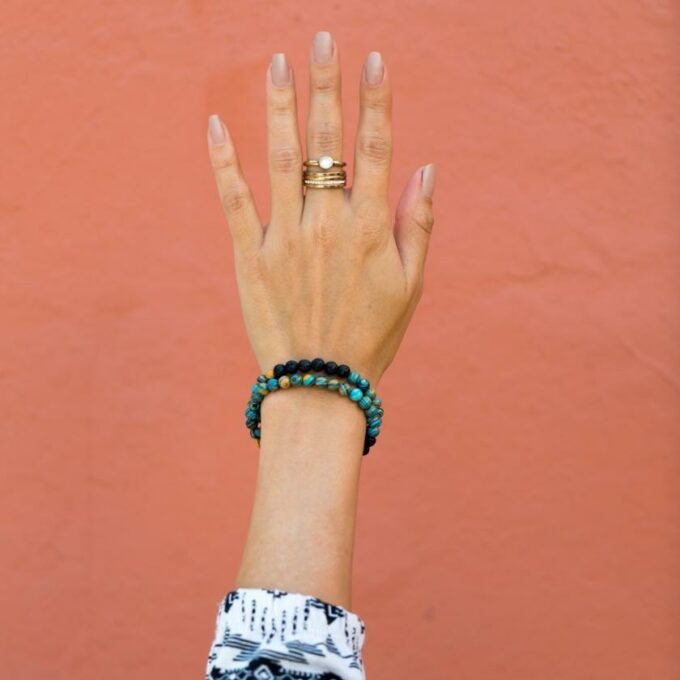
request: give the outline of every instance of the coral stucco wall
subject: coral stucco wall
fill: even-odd
[[[228,232],[219,208],[205,149],[206,115],[218,110],[232,130],[264,216],[268,214],[264,118],[264,73],[272,51],[286,51],[296,68],[302,114],[307,110],[306,54],[315,30],[332,30],[342,53],[349,167],[361,62],[368,50],[382,50],[395,85],[394,199],[417,164],[437,163],[436,226],[423,299],[396,363],[382,383],[388,412],[383,440],[363,466],[353,608],[367,621],[367,677],[481,680],[680,678],[680,5],[669,0],[454,1],[192,2],[32,2],[4,0],[0,13],[0,300],[1,596],[0,677],[118,680],[201,678],[218,600],[231,586],[245,538],[258,456],[241,422],[244,397],[256,370],[241,323]]]

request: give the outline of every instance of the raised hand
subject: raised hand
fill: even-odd
[[[271,219],[267,225],[261,221],[226,125],[215,114],[209,118],[208,136],[209,150],[219,194],[233,239],[238,289],[248,335],[261,370],[292,358],[322,356],[350,365],[376,384],[393,359],[423,289],[423,270],[434,219],[432,207],[435,173],[433,164],[416,169],[402,192],[395,218],[389,213],[388,192],[392,152],[391,85],[388,72],[378,51],[368,54],[360,79],[360,116],[354,151],[354,175],[351,188],[303,188],[302,161],[326,155],[343,160],[343,126],[341,104],[341,73],[338,48],[328,31],[316,34],[310,53],[310,108],[306,129],[306,157],[299,137],[294,72],[283,53],[274,54],[266,76],[268,154],[271,185]]]

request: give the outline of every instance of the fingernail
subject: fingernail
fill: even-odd
[[[218,115],[216,114],[209,115],[209,134],[212,145],[220,145],[226,143],[226,137],[223,125]]]
[[[315,61],[320,64],[326,64],[331,61],[333,52],[333,42],[331,34],[326,31],[321,31],[316,33],[313,43],[313,52]]]
[[[272,58],[271,67],[271,73],[273,84],[280,87],[282,86],[286,86],[290,84],[290,72],[287,60],[284,53],[275,53]]]
[[[382,82],[384,75],[384,66],[381,54],[376,51],[372,51],[367,57],[365,65],[365,75],[367,83],[371,85],[378,85]]]
[[[421,186],[423,194],[428,197],[432,198],[435,186],[435,168],[434,164],[429,164],[424,166],[421,172]]]

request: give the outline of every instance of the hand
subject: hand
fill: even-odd
[[[290,359],[321,357],[349,365],[370,380],[374,388],[394,357],[422,292],[424,264],[433,223],[432,201],[435,173],[431,164],[415,171],[402,193],[394,221],[389,213],[388,192],[392,144],[390,79],[379,52],[371,52],[365,62],[360,85],[360,114],[355,151],[353,186],[348,189],[309,188],[303,193],[301,145],[298,130],[294,75],[283,53],[275,54],[266,75],[269,164],[272,197],[271,220],[266,226],[261,223],[227,128],[216,115],[210,116],[208,131],[209,150],[219,193],[233,239],[237,282],[247,332],[261,371]],[[314,159],[326,154],[341,161],[343,142],[341,99],[341,75],[337,47],[329,32],[317,32],[310,53],[310,109],[306,132],[307,158]]]

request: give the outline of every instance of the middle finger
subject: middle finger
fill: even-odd
[[[310,56],[310,100],[307,130],[307,151],[309,160],[318,160],[320,156],[327,155],[336,160],[342,160],[342,135],[341,78],[337,47],[330,33],[326,31],[320,31],[315,35]],[[306,187],[305,204],[315,209],[323,205],[331,207],[343,202],[345,192],[340,188],[316,188]]]

